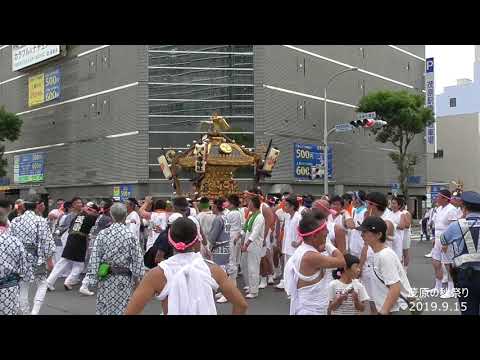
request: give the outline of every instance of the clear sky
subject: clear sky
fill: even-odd
[[[426,45],[426,58],[434,57],[435,65],[435,93],[437,94],[442,93],[445,86],[455,85],[457,79],[466,78],[473,80],[473,66],[475,54],[475,45]]]

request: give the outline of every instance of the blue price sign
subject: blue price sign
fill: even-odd
[[[125,201],[129,198],[132,197],[132,185],[120,185],[120,201]]]
[[[320,146],[315,144],[300,144],[294,143],[294,175],[297,180],[311,180],[311,168],[314,167],[323,166],[323,150],[321,150]],[[333,177],[333,153],[332,148],[330,145],[328,148],[328,177],[331,178]]]
[[[40,182],[44,181],[45,157],[45,153],[30,153],[32,154],[17,155],[14,159],[14,182],[19,183]]]
[[[60,84],[60,69],[57,68],[56,70],[47,73],[46,72],[44,76],[45,86],[45,101],[50,101],[60,97],[60,93],[61,89]]]

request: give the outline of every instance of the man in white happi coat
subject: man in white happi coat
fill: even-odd
[[[127,212],[128,214],[125,222],[130,231],[132,232],[139,243],[140,245],[140,230],[141,222],[140,217],[137,212],[136,209],[139,205],[136,199],[134,198],[128,198],[125,203],[125,204],[127,208]]]
[[[285,198],[283,219],[284,223],[284,238],[282,244],[282,254],[284,258],[285,265],[289,259],[294,253],[299,245],[300,245],[301,241],[297,234],[297,228],[300,221],[302,217],[299,202],[297,196],[291,195]],[[282,279],[276,286],[277,289],[284,289],[285,285],[285,279]]]
[[[23,244],[27,253],[27,261],[28,265],[31,269],[31,276],[20,279],[20,309],[22,314],[26,315],[30,314],[35,315],[39,313],[44,300],[47,289],[47,270],[53,270],[53,258],[56,248],[48,223],[45,219],[35,214],[36,210],[42,202],[38,196],[31,194],[25,202],[25,211],[21,216],[17,217],[12,221],[10,229],[11,234],[19,239]],[[29,289],[33,282],[37,287],[32,310],[29,303]]]
[[[450,268],[453,262],[453,248],[450,244],[446,249],[446,251],[442,251],[442,245],[440,241],[440,237],[450,224],[458,220],[459,213],[455,206],[451,204],[451,192],[445,188],[439,191],[436,201],[439,206],[433,218],[435,233],[434,246],[432,250],[432,263],[435,274],[435,287],[431,289],[432,295],[440,295],[441,298],[451,298],[455,296],[454,291],[454,284],[450,274]],[[443,266],[445,266],[447,275],[447,288],[444,292],[443,285],[444,275]]]
[[[403,247],[402,245],[403,252],[402,263],[406,271],[407,271],[410,259],[411,234],[412,214],[408,210],[404,198],[399,198],[400,204],[401,218],[399,226],[397,228],[397,232],[403,232],[402,238],[403,240]]]
[[[285,283],[285,289],[291,300],[290,307],[290,315],[326,315],[328,303],[328,299],[325,295],[327,292],[329,281],[325,274],[332,268],[345,267],[345,260],[343,254],[334,246],[327,239],[328,230],[325,216],[317,209],[313,209],[312,211],[304,214],[297,229],[298,234],[303,240],[301,244],[287,262],[284,273]],[[323,254],[326,250],[327,254]]]
[[[404,203],[403,198],[395,197],[391,201],[391,211],[388,215],[388,217],[393,223],[395,228],[393,240],[392,245],[392,249],[395,253],[402,263],[403,257],[403,239],[404,233],[402,225],[401,227],[403,213],[401,209]]]
[[[239,208],[240,204],[240,200],[237,195],[233,194],[233,195],[228,196],[228,207],[229,211],[226,216],[227,220],[227,224],[230,237],[230,262],[233,266],[233,271],[230,275],[231,279],[236,283],[238,272],[238,266],[240,265],[241,251],[241,235],[242,229],[244,225],[244,219],[242,214]]]
[[[271,271],[271,273],[265,275],[260,277],[260,281],[259,288],[262,289],[266,288],[269,283],[273,285],[273,254],[272,249],[273,245],[272,236],[274,230],[275,222],[275,215],[272,209],[265,201],[265,197],[262,192],[260,188],[254,188],[250,190],[245,192],[244,191],[244,196],[247,200],[255,196],[258,196],[260,203],[260,210],[264,220],[264,233],[263,237],[264,239],[262,248],[261,261],[264,260],[266,265],[268,263]]]
[[[141,313],[145,306],[156,294],[160,294],[158,298],[162,301],[163,313],[167,315],[217,315],[214,297],[214,293],[218,288],[233,306],[232,314],[244,315],[248,305],[238,289],[222,268],[210,261],[203,258],[199,252],[200,248],[198,232],[196,225],[191,219],[182,217],[173,222],[168,232],[168,241],[174,249],[175,255],[162,262],[154,269],[148,272],[134,293],[126,309],[125,315],[135,315]]]
[[[263,215],[260,209],[261,204],[259,196],[253,196],[248,201],[248,207],[251,213],[245,224],[244,231],[245,235],[241,250],[242,251],[241,268],[245,283],[248,288],[246,298],[252,299],[258,296],[260,281],[260,263],[262,255],[262,250],[264,242],[265,222]]]

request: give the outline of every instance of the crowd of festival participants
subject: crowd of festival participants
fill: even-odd
[[[140,203],[133,197],[122,203],[106,199],[97,204],[76,197],[68,201],[58,200],[55,208],[44,218],[45,205],[34,194],[28,199],[15,201],[13,211],[8,201],[0,201],[0,314],[39,314],[45,299],[60,291],[78,291],[80,296],[96,296],[96,315],[140,314],[148,302],[160,301],[163,314],[217,314],[216,303],[231,303],[233,315],[248,313],[248,305],[262,297],[262,289],[274,285],[279,295],[290,298],[290,315],[317,315],[400,314],[405,312],[412,289],[407,276],[412,216],[405,208],[405,200],[398,196],[390,200],[382,193],[357,191],[338,196],[316,198],[287,193],[265,196],[259,188],[217,199],[175,197],[169,200],[146,198]],[[442,255],[434,253],[435,289],[443,290]],[[445,193],[440,208],[448,208],[445,222],[454,216],[449,194]],[[450,297],[453,285],[449,277],[443,297]],[[32,304],[29,300],[30,291],[35,291]]]

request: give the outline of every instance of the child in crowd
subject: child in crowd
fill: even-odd
[[[359,315],[365,310],[365,306],[369,298],[365,288],[357,278],[360,272],[359,262],[360,263],[359,257],[349,254],[345,254],[345,260],[346,264],[345,268],[341,269],[341,278],[330,282],[328,289],[329,302],[328,315]]]

